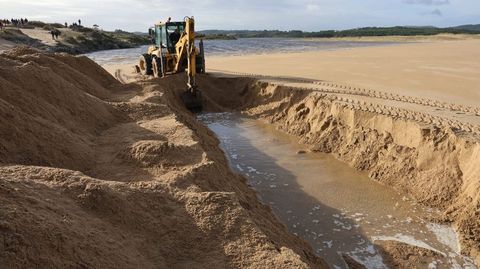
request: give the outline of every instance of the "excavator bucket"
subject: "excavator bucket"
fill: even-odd
[[[197,113],[202,111],[203,105],[201,93],[201,91],[197,90],[187,89],[186,91],[182,92],[181,97],[181,98],[187,109],[194,113]]]

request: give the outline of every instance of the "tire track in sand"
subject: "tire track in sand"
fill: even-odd
[[[374,113],[397,118],[400,118],[425,124],[430,124],[446,128],[450,128],[455,131],[463,131],[480,135],[480,125],[468,121],[455,119],[453,115],[463,115],[480,117],[480,108],[476,107],[444,102],[432,99],[422,98],[403,95],[376,90],[352,86],[345,84],[302,78],[275,76],[210,69],[209,71],[213,71],[218,72],[224,75],[229,75],[252,78],[267,82],[274,86],[292,87],[292,89],[300,89],[320,92],[322,96],[332,101],[336,101],[343,107],[351,109]],[[401,103],[433,109],[440,113],[419,111],[419,109],[410,109],[402,107]],[[375,103],[375,99],[380,100],[390,101],[392,105],[388,105]],[[356,98],[360,96],[364,100]],[[293,86],[291,84],[301,84]],[[346,95],[346,97],[338,95]]]

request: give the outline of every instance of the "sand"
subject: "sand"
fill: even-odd
[[[121,267],[138,268],[324,268],[325,264],[315,256],[305,242],[287,232],[266,206],[261,205],[243,178],[231,172],[215,137],[183,108],[177,97],[185,82],[184,74],[154,80],[134,74],[131,66],[106,66],[112,76],[85,57],[44,54],[30,50],[17,50],[0,56],[0,185],[1,213],[0,233],[4,242],[0,262],[11,267],[61,267],[76,266],[110,268]],[[207,111],[238,111],[268,121],[284,131],[297,136],[310,150],[330,153],[376,180],[423,204],[440,210],[443,214],[437,222],[451,223],[459,232],[463,253],[480,260],[480,169],[480,138],[478,96],[479,41],[456,41],[322,52],[207,58],[207,67],[215,74],[198,76]],[[434,253],[388,241],[382,254],[388,262],[398,267],[409,266],[416,261],[426,263],[434,260]],[[347,257],[353,268],[362,268]]]
[[[208,57],[207,71],[220,72],[228,71],[259,74],[273,76],[298,77],[336,83],[341,83],[353,86],[378,90],[383,92],[399,94],[467,105],[477,106],[480,99],[480,92],[478,88],[480,84],[480,40],[461,40],[463,41],[442,42],[398,45],[394,46],[358,48],[348,50],[274,54],[216,57]]]
[[[330,153],[359,170],[368,172],[371,178],[389,186],[423,204],[443,211],[443,217],[434,221],[452,224],[459,233],[463,253],[472,257],[480,264],[480,207],[480,162],[480,94],[478,87],[480,80],[480,40],[461,40],[445,42],[406,44],[384,47],[358,48],[347,50],[280,54],[208,57],[207,69],[212,75],[198,79],[204,92],[207,110],[220,111],[236,110],[257,118],[264,119],[286,132],[295,135],[312,150]],[[418,255],[414,260],[422,260],[421,250],[416,253],[397,252],[390,246],[384,253],[390,264],[405,265],[405,259]],[[126,81],[138,79],[127,66],[106,66],[118,79]],[[237,76],[252,80],[239,86]],[[217,78],[216,83],[212,84],[213,77]]]
[[[44,44],[49,46],[53,46],[57,45],[57,41],[53,39],[52,38],[50,31],[40,28],[34,28],[30,29],[21,29],[22,33],[30,37],[31,38],[36,39],[43,43]],[[66,30],[67,31],[71,32],[71,30],[66,28],[62,28],[61,30],[63,34]]]
[[[9,41],[5,40],[1,38],[0,39],[0,52],[13,48],[15,45],[15,44]]]
[[[285,227],[276,220],[269,208],[259,203],[254,192],[245,184],[245,179],[231,172],[216,139],[208,129],[198,123],[179,101],[178,92],[172,90],[181,82],[155,80],[126,85],[122,84],[86,57],[75,57],[64,54],[47,54],[31,49],[22,48],[0,54],[0,241],[0,265],[7,268],[326,268],[326,264],[316,257],[305,242],[287,232]]]
[[[405,36],[371,36],[349,37],[325,38],[305,38],[305,40],[310,40],[314,41],[318,40],[325,41],[344,41],[367,42],[427,42],[450,41],[460,41],[465,40],[480,39],[480,35],[470,34],[448,34],[429,35]]]
[[[440,210],[443,216],[431,220],[452,224],[459,233],[463,253],[473,257],[480,261],[480,221],[478,217],[480,213],[480,169],[480,132],[462,129],[454,123],[437,119],[429,115],[401,109],[395,106],[380,106],[369,103],[356,102],[335,92],[322,92],[316,89],[295,88],[263,82],[254,82],[244,87],[229,87],[228,78],[223,78],[225,85],[216,89],[207,83],[201,84],[208,101],[212,103],[209,108],[221,111],[233,109],[254,117],[266,120],[280,129],[295,136],[312,151],[329,153],[360,171],[366,171],[372,179],[394,188],[402,194],[424,205]]]

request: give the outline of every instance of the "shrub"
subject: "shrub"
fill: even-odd
[[[29,21],[28,24],[33,26],[36,27],[43,27],[47,24],[46,23],[39,21]]]

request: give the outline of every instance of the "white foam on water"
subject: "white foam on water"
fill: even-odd
[[[437,262],[436,261],[432,261],[428,266],[428,269],[437,269]]]
[[[254,168],[250,166],[247,166],[248,172],[252,173],[250,172],[255,172],[258,171]]]
[[[237,163],[236,167],[239,171],[243,172],[245,170],[238,164]]]
[[[452,227],[446,225],[442,225],[434,223],[428,223],[427,226],[428,229],[435,234],[436,237],[439,242],[447,246],[453,251],[458,254],[460,253],[460,246],[459,242],[458,237],[455,231]]]
[[[416,239],[412,236],[401,234],[397,234],[394,236],[372,236],[371,238],[373,242],[378,241],[397,241],[408,244],[414,246],[420,247],[426,249],[439,253],[445,257],[447,256],[446,254],[432,247],[426,243],[422,241]]]
[[[365,247],[361,248],[357,248],[353,251],[347,253],[350,257],[360,264],[362,264],[365,268],[370,269],[388,269],[388,268],[385,264],[381,255],[377,252],[375,248],[372,244],[369,244]]]

